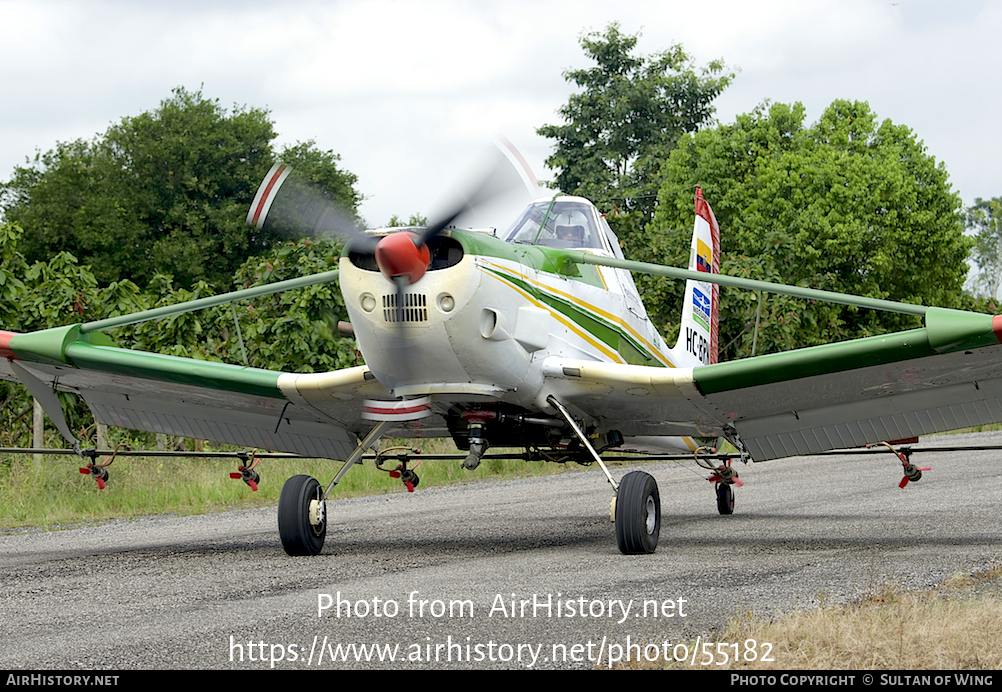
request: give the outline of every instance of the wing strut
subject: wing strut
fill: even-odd
[[[375,425],[349,456],[340,470],[324,491],[322,500],[327,500],[329,493],[345,474],[381,436],[385,427],[389,424],[389,420],[381,420]]]
[[[600,457],[598,453],[591,444],[584,433],[572,418],[569,412],[556,399],[552,394],[547,397],[547,402],[554,407],[569,425],[582,444],[589,452],[602,469],[614,491],[618,493],[619,487]]]

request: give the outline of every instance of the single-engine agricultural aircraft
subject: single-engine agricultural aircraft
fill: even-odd
[[[612,513],[618,545],[623,554],[654,552],[661,520],[659,489],[652,475],[637,469],[616,480],[600,458],[604,450],[695,450],[728,439],[746,459],[759,461],[863,445],[1002,420],[1002,317],[885,301],[719,275],[719,230],[709,206],[698,190],[688,270],[627,261],[602,214],[586,199],[558,195],[531,203],[506,232],[462,230],[451,225],[455,213],[425,228],[360,232],[332,207],[318,202],[277,164],[262,184],[247,219],[252,224],[278,223],[306,232],[336,232],[349,239],[337,272],[265,286],[130,316],[21,334],[0,331],[0,375],[24,383],[70,443],[80,450],[62,415],[54,390],[73,391],[85,399],[98,423],[346,461],[344,467],[326,487],[306,475],[291,477],[281,491],[278,512],[281,541],[288,554],[319,554],[326,536],[325,499],[344,473],[381,437],[450,436],[474,469],[489,446],[533,448],[549,456],[599,463],[614,491]],[[114,347],[103,330],[186,310],[338,279],[364,365],[327,373],[286,373],[128,350]],[[719,285],[726,285],[923,316],[923,328],[723,363],[716,362]],[[643,272],[686,280],[680,334],[674,347],[667,347],[646,314],[630,272]],[[733,485],[741,483],[728,462],[712,468],[719,512],[733,512]],[[902,458],[907,479],[917,480],[920,472]]]

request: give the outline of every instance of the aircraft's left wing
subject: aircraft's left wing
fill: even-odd
[[[559,399],[627,436],[737,436],[756,461],[843,448],[1002,421],[1002,317],[929,307],[925,315],[925,328],[686,369],[657,368],[561,359],[548,360],[544,368],[549,388]]]
[[[304,456],[343,459],[356,447],[356,437],[368,431],[374,424],[362,417],[364,398],[390,399],[389,394],[364,366],[326,373],[300,375],[115,348],[99,335],[81,334],[79,325],[22,334],[0,331],[0,377],[23,382],[42,403],[52,420],[63,419],[51,393],[54,389],[78,393],[87,403],[99,423],[122,427],[300,454]]]

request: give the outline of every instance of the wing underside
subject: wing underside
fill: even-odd
[[[668,369],[555,359],[545,368],[549,386],[562,399],[627,436],[654,435],[708,437],[723,435],[738,438],[756,461],[807,454],[1002,421],[1002,323],[990,316],[931,308],[926,316],[926,328],[695,368]]]
[[[284,373],[89,344],[72,328],[22,335],[12,335],[6,342],[4,358],[0,358],[0,378],[23,382],[36,392],[59,390],[77,393],[87,404],[100,424],[299,454],[304,456],[343,459],[356,447],[357,437],[368,432],[374,423],[362,418],[363,399],[392,399],[365,365],[329,373],[307,374]],[[50,419],[62,418],[58,404],[47,407]],[[433,436],[432,421],[424,421],[423,435]],[[405,437],[410,431],[399,428],[390,432]]]
[[[768,459],[863,445],[1002,421],[1002,373],[998,367],[1002,357],[1002,345],[966,353],[962,352],[904,361],[893,366],[875,366],[716,393],[706,398],[726,419],[734,421],[735,430],[755,459]]]
[[[811,453],[1002,421],[1002,318],[929,307],[921,329],[692,368],[658,368],[548,357],[543,367],[547,391],[608,429],[618,429],[627,437],[674,436],[703,437],[728,436],[741,442],[756,461]],[[117,426],[330,458],[344,458],[373,424],[361,418],[363,399],[393,399],[365,366],[318,374],[283,373],[133,351],[88,343],[70,328],[5,337],[0,360],[0,378],[34,381],[36,389],[75,391],[87,402],[99,422]],[[441,416],[423,420],[418,434],[429,437],[449,434]],[[400,429],[387,434],[399,437],[415,437],[414,430]]]

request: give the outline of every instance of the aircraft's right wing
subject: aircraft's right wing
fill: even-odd
[[[548,359],[545,368],[549,388],[559,399],[628,436],[679,436],[714,437],[723,434],[737,437],[756,461],[850,447],[1002,421],[1002,317],[929,307],[924,328],[704,366],[672,369],[561,359]]]

